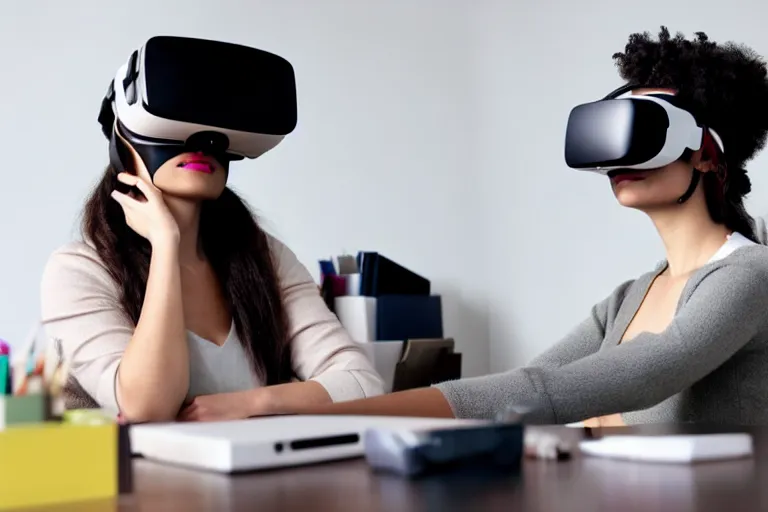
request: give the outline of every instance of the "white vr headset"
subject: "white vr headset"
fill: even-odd
[[[230,161],[258,157],[273,148],[295,129],[297,118],[296,89],[294,72],[290,63],[277,55],[245,46],[222,42],[182,37],[160,36],[150,39],[119,69],[103,101],[99,118],[102,130],[110,141],[110,161],[119,170],[124,170],[127,156],[122,140],[129,142],[142,159],[152,176],[164,162],[182,153],[202,151],[216,158],[226,168]]]
[[[565,140],[565,159],[568,167],[605,174],[619,170],[645,170],[663,167],[702,147],[704,130],[708,130],[720,150],[724,152],[723,140],[712,128],[700,126],[693,115],[676,104],[676,95],[664,92],[655,92],[645,95],[630,95],[635,86],[625,85],[598,101],[580,105],[572,109],[568,121]]]

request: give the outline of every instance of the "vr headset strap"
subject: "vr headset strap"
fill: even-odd
[[[110,138],[112,132],[114,127],[115,116],[112,107],[115,96],[114,87],[114,80],[111,81],[106,94],[102,101],[98,119],[100,126],[105,137]]]
[[[623,94],[639,87],[637,84],[628,83],[619,87],[605,96],[603,100],[615,99]]]
[[[694,193],[697,187],[701,177],[701,172],[697,169],[694,168],[691,181],[688,188],[684,194],[678,198],[677,203],[682,204],[686,202]],[[638,84],[627,83],[619,87],[605,96],[604,100],[614,99],[630,91],[639,87]]]
[[[688,200],[692,196],[696,189],[700,180],[701,176],[701,172],[697,169],[694,168],[692,178],[689,186],[685,193],[677,200],[677,204],[682,204]]]
[[[109,140],[109,152],[110,164],[118,173],[125,172],[125,167],[123,158],[124,154],[123,143],[117,139],[117,125],[113,108],[113,102],[115,98],[114,83],[113,79],[109,85],[108,89],[102,102],[98,120],[102,128],[102,131]]]
[[[119,173],[125,172],[126,168],[123,161],[122,156],[124,153],[123,142],[118,140],[116,134],[117,126],[115,126],[110,137],[109,152],[110,163],[115,170]]]

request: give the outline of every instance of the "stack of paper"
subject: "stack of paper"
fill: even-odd
[[[740,458],[751,456],[753,452],[752,437],[745,433],[729,433],[723,434],[653,436],[609,436],[596,440],[582,441],[579,446],[582,452],[589,455],[640,461],[682,463]]]

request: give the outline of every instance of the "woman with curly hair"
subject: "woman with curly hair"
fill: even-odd
[[[675,162],[654,169],[609,174],[612,189],[620,205],[644,211],[655,225],[666,249],[666,259],[656,269],[618,286],[610,296],[593,307],[589,316],[562,340],[526,366],[498,374],[443,383],[436,386],[318,408],[304,408],[301,412],[381,414],[471,418],[492,418],[511,406],[526,413],[523,421],[531,423],[566,423],[582,421],[601,425],[668,422],[768,424],[768,247],[755,242],[752,221],[742,202],[751,187],[744,166],[764,145],[768,128],[768,85],[765,62],[744,45],[712,43],[702,32],[693,40],[671,35],[664,26],[656,40],[646,33],[632,35],[624,51],[613,56],[631,94],[674,97],[674,104],[691,113],[702,134],[700,149],[683,153]]]

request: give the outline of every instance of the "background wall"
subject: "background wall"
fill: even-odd
[[[623,50],[630,33],[648,31],[657,34],[661,24],[692,38],[695,31],[705,31],[713,41],[735,40],[752,46],[758,53],[768,56],[768,35],[760,21],[768,14],[768,5],[758,0],[735,0],[731,2],[646,0],[628,5],[606,0],[504,2],[500,0],[473,1],[470,11],[473,66],[477,78],[474,93],[477,111],[474,164],[483,171],[481,195],[486,239],[484,262],[490,273],[484,289],[489,305],[491,371],[499,371],[524,363],[563,336],[620,283],[652,268],[665,254],[651,222],[642,213],[618,207],[605,177],[567,169],[563,156],[563,138],[568,115],[574,105],[600,98],[622,83],[610,56]],[[747,166],[754,186],[747,205],[753,215],[768,214],[768,153],[764,153]]]
[[[296,69],[299,100],[299,123],[295,132],[273,151],[255,161],[237,163],[230,182],[258,210],[267,228],[287,243],[317,278],[317,260],[345,251],[376,250],[429,277],[444,298],[445,330],[459,341],[468,375],[486,372],[489,362],[487,328],[476,265],[483,233],[469,137],[472,133],[470,80],[466,71],[470,58],[465,3],[435,0],[390,2],[325,0],[219,0],[212,2],[177,0],[117,2],[24,0],[4,4],[0,17],[0,133],[5,194],[0,202],[0,336],[18,345],[39,314],[39,276],[50,252],[78,234],[78,217],[84,198],[107,163],[107,144],[95,119],[109,81],[135,48],[153,35],[168,34],[220,39],[258,47],[286,57]],[[216,79],[202,75],[193,79]]]
[[[100,101],[117,67],[147,38],[157,34],[186,35],[226,40],[255,46],[283,55],[295,65],[299,92],[299,124],[295,132],[265,157],[236,165],[230,182],[259,212],[268,229],[286,242],[317,277],[317,260],[343,251],[376,250],[429,277],[444,298],[445,327],[465,355],[464,374],[475,375],[520,364],[556,341],[620,282],[648,269],[664,255],[651,225],[641,214],[618,208],[605,179],[568,170],[562,160],[562,136],[570,107],[599,97],[620,83],[610,58],[634,31],[657,31],[661,23],[690,35],[703,29],[715,40],[736,39],[768,56],[768,36],[762,25],[768,10],[759,0],[736,0],[729,3],[648,1],[630,6],[602,0],[505,2],[493,0],[219,0],[212,2],[174,0],[119,2],[28,0],[4,4],[0,18],[0,132],[5,190],[0,207],[0,337],[19,344],[38,315],[40,273],[50,252],[76,235],[78,216],[84,198],[107,162],[106,145],[96,121]],[[768,213],[768,176],[761,172],[768,162],[764,155],[751,164],[754,191],[749,203],[754,214]]]

